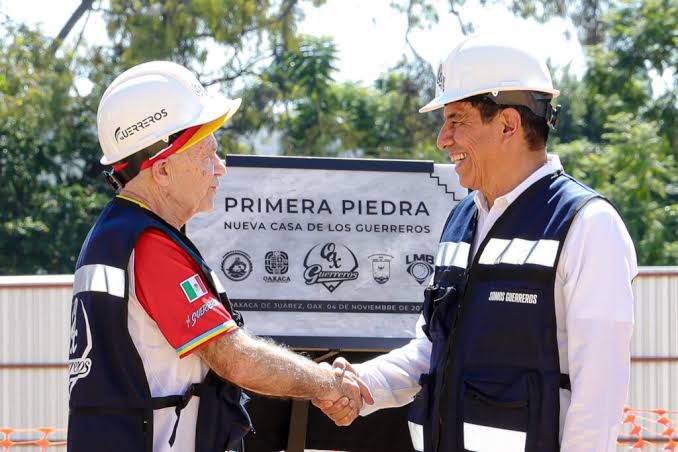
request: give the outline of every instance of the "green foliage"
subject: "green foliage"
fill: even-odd
[[[42,272],[71,272],[81,243],[102,201],[91,173],[97,173],[92,157],[97,146],[92,110],[72,91],[73,76],[69,66],[71,55],[53,59],[44,57],[50,44],[39,33],[7,23],[4,37],[0,42],[0,115],[0,196],[3,201],[3,208],[0,212],[0,273],[16,274]]]
[[[330,39],[300,36],[300,47],[281,52],[262,76],[262,85],[253,91],[262,93],[258,102],[263,108],[266,103],[262,98],[269,100],[268,108],[260,122],[269,128],[280,132],[283,152],[288,155],[373,157],[380,158],[430,158],[436,156],[434,139],[438,119],[433,115],[418,115],[414,113],[434,89],[419,82],[411,72],[421,69],[405,61],[375,82],[372,88],[352,83],[334,84],[332,78],[337,51]]]
[[[254,60],[261,55],[258,48],[247,48],[251,43],[261,48],[267,40],[274,46],[281,42],[288,42],[293,36],[295,24],[301,13],[297,0],[283,0],[279,2],[264,0],[197,0],[189,2],[181,0],[146,1],[134,0],[111,0],[109,8],[106,12],[107,30],[115,51],[120,57],[124,65],[128,66],[153,59],[170,59],[188,66],[202,74],[201,66],[205,64],[208,56],[206,44],[209,40],[225,46],[236,58],[224,68],[224,73],[238,72],[238,65],[247,49],[253,54]]]
[[[592,45],[598,43],[604,34],[604,25],[601,21],[601,17],[611,2],[607,0],[524,0],[510,0],[509,5],[513,13],[525,18],[533,18],[541,22],[545,22],[555,17],[566,17],[570,19],[577,29],[579,40],[584,45]]]
[[[676,82],[659,96],[652,92],[652,77],[678,66],[678,6],[673,2],[661,0],[648,0],[641,3],[623,2],[609,8],[602,20],[606,33],[599,43],[587,48],[589,63],[586,74],[580,81],[565,71],[558,85],[564,94],[560,100],[565,106],[558,137],[552,149],[563,158],[566,170],[610,198],[621,212],[638,251],[639,262],[643,265],[676,265],[678,261],[678,185],[676,157]]]
[[[670,202],[667,189],[675,180],[677,168],[674,156],[670,155],[668,141],[659,135],[657,123],[639,120],[628,113],[620,113],[610,117],[603,134],[604,143],[593,143],[583,138],[555,146],[555,151],[561,158],[566,169],[575,177],[587,183],[609,198],[619,209],[636,246],[639,262],[657,264],[675,264],[677,258],[678,204],[675,199]]]
[[[0,274],[71,273],[80,246],[97,213],[111,195],[100,176],[99,150],[95,127],[98,101],[109,81],[129,66],[153,59],[169,59],[184,64],[197,73],[202,82],[230,95],[244,98],[241,110],[218,135],[222,149],[229,153],[256,153],[258,141],[270,139],[287,155],[335,156],[445,160],[434,144],[442,118],[436,114],[418,114],[416,110],[433,96],[435,76],[409,42],[409,31],[425,28],[439,20],[431,0],[391,0],[391,6],[407,16],[410,58],[404,57],[370,86],[334,81],[338,50],[330,38],[300,35],[296,26],[305,9],[323,4],[325,0],[113,0],[101,3],[111,44],[73,49],[63,48],[53,58],[49,49],[51,42],[39,32],[5,21],[0,36],[0,190],[4,205],[0,215]],[[676,161],[676,77],[662,93],[652,92],[653,77],[678,68],[678,4],[672,0],[557,2],[537,0],[512,0],[506,3],[518,14],[543,20],[560,15],[572,18],[586,47],[588,68],[581,79],[565,70],[555,84],[561,89],[564,108],[559,131],[551,140],[550,149],[561,155],[567,170],[610,198],[622,212],[638,250],[641,265],[678,264],[678,187]],[[473,27],[461,19],[465,0],[449,0],[448,5],[465,33]],[[76,79],[87,79],[95,86],[91,92],[80,95]],[[224,64],[215,68],[214,54],[224,54]]]

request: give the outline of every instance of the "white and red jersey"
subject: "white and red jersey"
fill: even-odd
[[[209,370],[207,365],[193,352],[211,340],[237,329],[237,325],[220,301],[217,295],[211,292],[199,267],[185,251],[162,232],[149,228],[139,237],[129,261],[129,287],[128,330],[141,358],[152,397],[159,397],[183,394],[191,384],[201,382]],[[169,440],[176,421],[175,407],[154,410],[154,451],[190,451],[194,449],[199,398],[194,396],[182,411],[174,445],[170,449]]]

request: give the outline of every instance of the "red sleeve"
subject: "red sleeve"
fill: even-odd
[[[151,229],[144,232],[139,239],[135,247],[134,269],[135,287],[137,298],[148,314],[157,324],[166,339],[182,358],[209,341],[227,332],[234,331],[237,326],[228,312],[210,289],[199,267],[185,250],[160,231]]]

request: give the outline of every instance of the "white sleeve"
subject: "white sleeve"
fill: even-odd
[[[612,206],[602,200],[593,200],[582,209],[574,220],[566,239],[558,268],[557,276],[562,282],[567,334],[568,366],[572,389],[572,398],[563,426],[561,452],[614,452],[628,390],[630,371],[630,343],[633,321],[633,296],[631,284],[637,273],[636,255],[631,239],[622,220]]]
[[[422,373],[428,373],[430,364],[431,344],[421,328],[424,324],[423,316],[420,316],[416,326],[416,337],[403,347],[399,348],[361,364],[355,364],[354,367],[359,376],[370,390],[375,401],[373,405],[364,405],[359,414],[365,416],[379,409],[402,406],[412,401],[414,397],[420,389],[419,378]]]

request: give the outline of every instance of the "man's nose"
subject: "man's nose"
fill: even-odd
[[[219,157],[217,156],[215,157],[216,161],[214,164],[214,174],[218,176],[222,176],[226,174],[226,161]]]
[[[448,148],[452,146],[454,143],[452,130],[445,124],[441,127],[437,139],[437,146],[439,150],[444,151]]]

